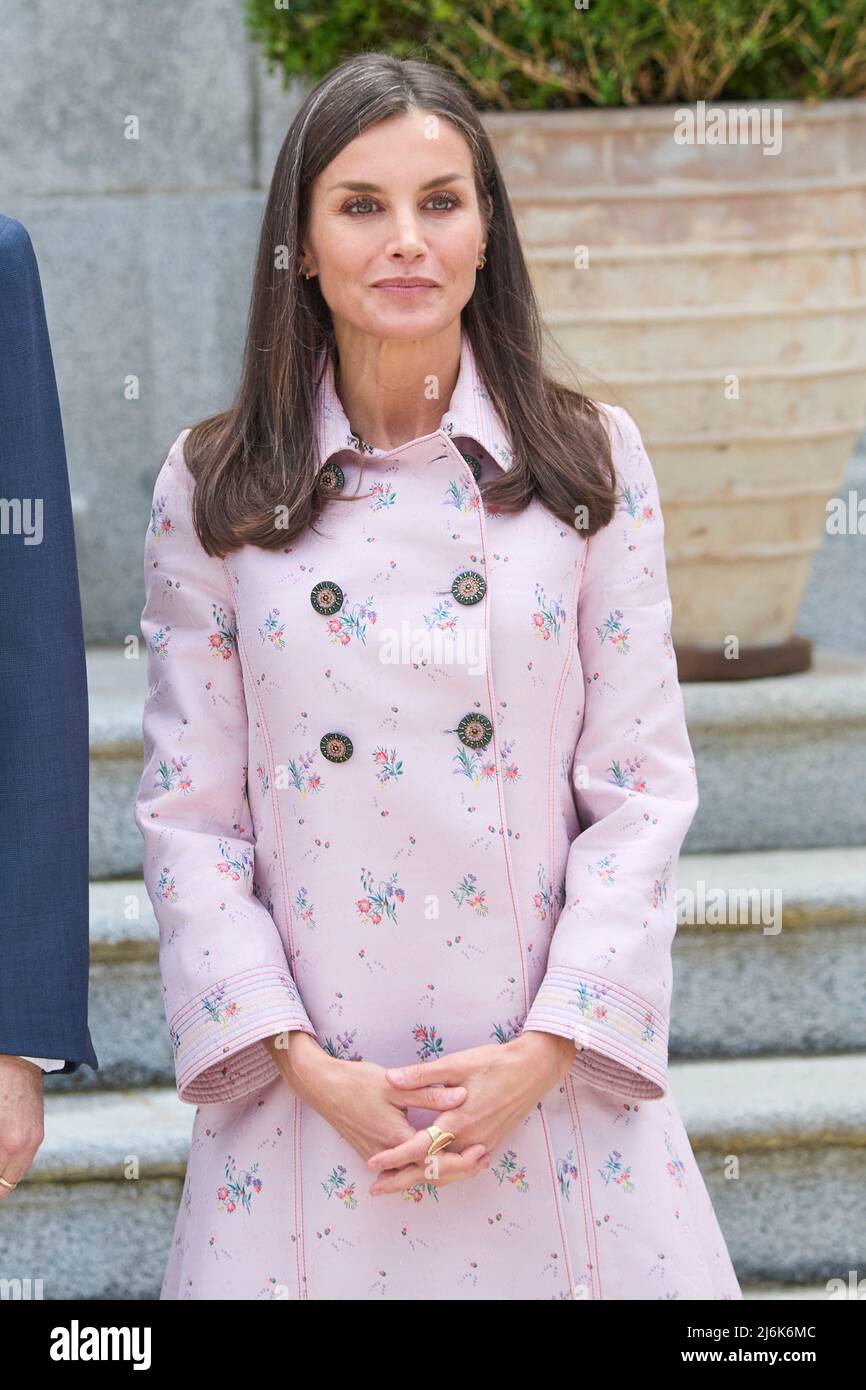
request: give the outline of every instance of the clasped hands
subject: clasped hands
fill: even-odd
[[[383,1068],[372,1062],[334,1059],[303,1031],[287,1034],[291,1055],[270,1048],[291,1090],[314,1108],[363,1156],[373,1179],[369,1192],[374,1195],[404,1191],[424,1182],[439,1186],[473,1177],[487,1167],[499,1142],[534,1109],[545,1094],[566,1076],[574,1063],[574,1041],[554,1034],[530,1030],[504,1044],[488,1044],[400,1068]],[[426,1155],[431,1142],[426,1126],[417,1130],[407,1117],[408,1109],[431,1110],[431,1123],[455,1135],[453,1142],[433,1156]]]
[[[443,1094],[435,1096],[442,1109],[430,1123],[455,1134],[455,1138],[447,1147],[428,1157],[430,1137],[425,1126],[398,1145],[372,1154],[366,1164],[377,1174],[369,1192],[374,1195],[403,1191],[419,1183],[431,1182],[437,1185],[474,1176],[490,1166],[491,1156],[500,1142],[570,1070],[574,1059],[574,1042],[552,1034],[530,1031],[505,1044],[490,1044],[461,1051],[439,1059],[384,1070],[388,1083],[398,1092],[407,1093],[430,1085]]]

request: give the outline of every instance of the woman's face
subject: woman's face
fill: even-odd
[[[485,229],[476,194],[470,149],[463,135],[447,121],[415,109],[371,127],[347,145],[314,181],[303,261],[305,269],[318,274],[321,290],[338,330],[347,326],[378,339],[409,339],[434,335],[458,318],[474,289],[477,262],[485,246]],[[418,277],[433,281],[433,287],[408,292],[378,287],[377,281]]]

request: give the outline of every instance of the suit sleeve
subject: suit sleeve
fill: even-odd
[[[73,517],[62,419],[38,262],[27,228],[0,212],[0,501],[4,522],[0,535],[0,989],[0,1053],[17,1056],[21,1046],[64,1058],[61,1068],[71,1074],[83,1064],[99,1070],[88,1026],[89,908],[88,898],[89,760],[87,671]]]
[[[191,508],[193,481],[182,456],[186,431],[176,439],[155,483],[151,521],[145,541],[145,604],[140,625],[146,645],[149,688],[143,714],[144,764],[133,815],[144,839],[144,879],[160,931],[160,962],[167,1022],[175,1059],[179,1099],[192,1104],[234,1101],[277,1079],[280,1073],[261,1040],[288,1029],[316,1034],[293,980],[283,936],[254,888],[255,847],[247,796],[248,722],[232,586],[225,562],[205,552],[194,530]]]
[[[671,947],[676,928],[676,872],[679,850],[698,807],[696,774],[670,630],[672,613],[664,550],[664,526],[655,475],[634,419],[621,407],[611,407],[608,426],[619,487],[616,513],[609,525],[588,538],[578,609],[578,646],[584,681],[584,712],[570,773],[580,828],[567,857],[564,904],[552,934],[545,973],[523,1027],[570,1037],[576,1045],[571,1077],[628,1099],[655,1099],[668,1095],[668,1032],[672,970]]]

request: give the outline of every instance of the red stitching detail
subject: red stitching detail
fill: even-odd
[[[490,653],[490,605],[489,598],[491,587],[488,581],[488,600],[485,604],[485,647],[486,681],[491,721],[493,731],[492,744],[496,770],[496,785],[507,880],[517,934],[524,1002],[524,1013],[529,1011],[529,998],[522,930],[519,911],[514,890],[513,870],[508,843],[506,819],[504,810],[496,730],[496,710],[493,695]],[[486,533],[481,495],[470,469],[470,475],[474,492],[480,503],[475,509],[480,529],[480,541],[485,578],[489,578],[487,572],[487,554]],[[442,435],[445,445],[459,456],[459,451],[450,439]]]
[[[574,1289],[574,1278],[570,1248],[568,1242],[566,1224],[563,1219],[559,1197],[555,1165],[551,1151],[550,1140],[547,1120],[544,1112],[542,1100],[539,1104],[538,1108],[544,1139],[552,1185],[555,1211],[560,1230],[560,1234],[568,1281],[570,1290]]]
[[[592,1259],[591,1284],[594,1293],[596,1278],[598,1282],[598,1298],[603,1299],[600,1264],[597,1240],[597,1233],[592,1203],[588,1164],[580,1117],[580,1113],[574,1093],[574,1081],[568,1074],[565,1079],[565,1086],[570,1112],[573,1116],[573,1133],[580,1150],[580,1163],[581,1181],[580,1186],[585,1228],[587,1250]],[[589,1224],[587,1228],[587,1206],[589,1210]]]
[[[583,572],[583,563],[578,563],[572,600],[572,614],[567,657],[561,674],[559,686],[556,694],[549,739],[548,796],[549,871],[552,890],[555,881],[554,862],[554,844],[555,840],[554,823],[554,755],[555,731],[557,727],[564,691],[577,649],[575,637],[577,626],[577,607],[580,585]],[[586,547],[583,547],[583,560],[585,561]]]
[[[303,1008],[301,988],[295,970],[293,916],[288,889],[284,850],[284,841],[277,791],[273,748],[268,726],[256,684],[251,674],[252,670],[241,630],[238,600],[224,557],[222,561],[232,596],[236,622],[236,633],[239,651],[243,653],[261,723],[263,737],[266,746],[272,783],[272,805],[277,839],[278,859],[283,890],[284,905],[289,952],[288,959],[289,971],[295,983]],[[305,1254],[303,1236],[303,1223],[298,1225],[298,1257],[303,1263],[306,1276]],[[301,1205],[303,1200],[303,1195],[298,1184],[295,1191],[300,1193]]]

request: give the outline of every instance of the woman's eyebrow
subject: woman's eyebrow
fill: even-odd
[[[355,192],[378,193],[385,191],[378,186],[368,182],[356,181],[345,181],[332,186],[328,190],[329,192],[338,189],[344,189]],[[440,184],[463,180],[467,182],[467,177],[458,173],[450,173],[432,178],[419,187],[419,191],[424,191]]]

